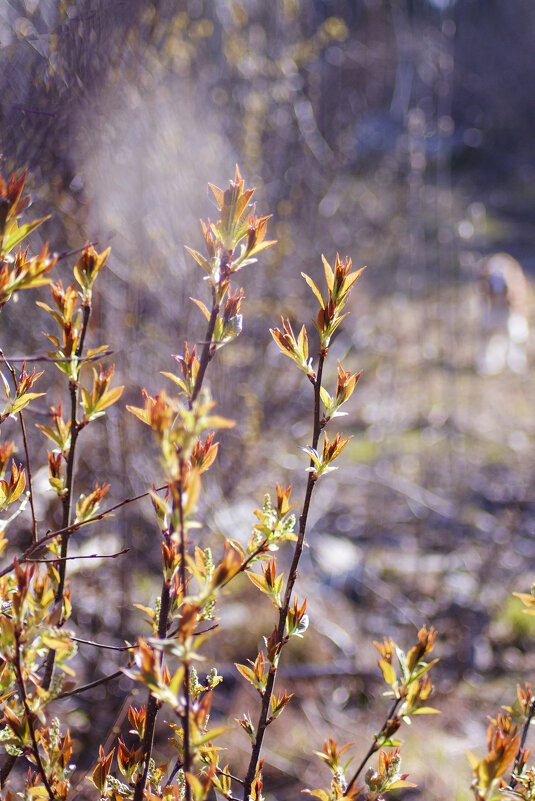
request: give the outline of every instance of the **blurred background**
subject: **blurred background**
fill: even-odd
[[[242,337],[219,354],[208,375],[220,410],[240,422],[221,439],[220,455],[204,486],[202,537],[219,548],[222,534],[246,541],[265,492],[293,481],[295,501],[302,497],[311,427],[312,387],[279,353],[268,333],[282,314],[312,330],[313,296],[299,275],[303,269],[322,286],[321,252],[333,263],[336,251],[367,267],[352,295],[351,311],[332,347],[331,385],[339,357],[347,371],[365,370],[341,428],[354,436],[339,461],[340,470],[319,482],[297,594],[308,598],[311,625],[305,639],[286,653],[281,684],[297,696],[268,734],[265,754],[267,798],[299,798],[301,789],[328,782],[328,773],[310,755],[330,733],[342,744],[353,740],[358,761],[387,712],[372,641],[390,635],[409,648],[422,622],[439,629],[436,705],[441,717],[422,718],[405,733],[403,768],[419,786],[409,797],[469,799],[471,772],[463,750],[484,754],[487,716],[513,700],[516,682],[533,677],[533,627],[510,592],[530,590],[535,556],[533,478],[532,277],[535,272],[534,4],[529,0],[191,0],[5,0],[0,9],[0,145],[2,174],[27,166],[36,216],[53,212],[38,233],[61,253],[91,241],[113,252],[100,280],[89,345],[110,344],[118,378],[127,387],[119,405],[81,437],[77,492],[88,491],[97,477],[110,482],[109,504],[161,482],[152,441],[136,420],[126,418],[124,403],[141,404],[140,389],[158,393],[185,340],[202,339],[204,321],[188,297],[205,298],[206,286],[183,244],[202,249],[198,219],[218,214],[205,184],[227,185],[238,162],[248,185],[257,186],[257,213],[273,213],[269,234],[279,242],[243,273],[245,322]],[[146,499],[72,540],[79,553],[132,548],[122,561],[82,562],[70,570],[75,622],[81,636],[117,644],[147,629],[132,602],[149,605],[159,593],[160,546],[150,504]],[[271,632],[275,611],[243,580],[239,592],[221,601],[221,630],[210,643],[228,688],[218,693],[216,715],[257,714],[257,700],[239,680],[232,662],[253,658],[261,635]],[[62,703],[77,737],[78,762],[85,770],[115,723],[126,732],[124,699],[131,685],[124,679]],[[0,342],[12,357],[44,352],[49,319],[33,304],[41,289],[7,305],[0,319]],[[36,478],[43,531],[57,524],[61,510],[47,486],[46,445],[36,433]],[[121,655],[80,646],[78,680],[93,680],[121,666]],[[47,402],[33,404],[37,423],[68,394],[59,371],[50,370]],[[224,736],[239,774],[249,754],[242,730]],[[68,284],[71,265],[62,261],[55,274]],[[138,691],[127,702],[145,703]]]

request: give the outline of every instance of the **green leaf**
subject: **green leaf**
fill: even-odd
[[[45,221],[49,219],[51,215],[46,216],[20,226],[17,225],[13,233],[7,235],[3,240],[1,247],[3,251],[8,253],[22,241],[27,236],[40,225]],[[44,284],[48,283],[48,279],[43,278],[40,284]],[[35,286],[38,284],[32,284]]]
[[[308,285],[312,290],[316,296],[323,310],[325,308],[325,304],[319,289],[313,280],[306,274],[304,272],[300,273]]]
[[[244,665],[239,664],[235,662],[235,666],[241,675],[255,687],[257,686],[257,681],[253,670]]]
[[[102,395],[95,405],[93,411],[98,412],[103,410],[107,408],[116,402],[121,396],[125,386],[120,386],[109,390]]]

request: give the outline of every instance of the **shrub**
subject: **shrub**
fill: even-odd
[[[3,788],[17,761],[27,769],[24,780],[18,767],[22,798],[68,799],[71,794],[73,740],[61,717],[61,700],[94,688],[75,685],[72,665],[79,639],[69,625],[72,607],[80,602],[76,586],[68,581],[69,543],[83,527],[95,525],[121,507],[150,495],[160,536],[162,557],[161,595],[154,607],[143,606],[151,630],[126,647],[131,657],[111,679],[121,674],[146,690],[146,704],[128,711],[133,741],[122,731],[111,750],[95,746],[96,763],[85,792],[101,799],[206,799],[212,791],[224,798],[263,799],[263,745],[266,732],[283,713],[293,694],[275,687],[287,642],[304,636],[308,623],[306,599],[294,592],[316,483],[337,468],[336,461],[350,439],[326,430],[353,393],[361,373],[351,373],[338,361],[336,386],[328,390],[322,377],[334,335],[345,316],[349,294],[363,270],[352,271],[352,261],[337,256],[333,267],[323,258],[326,289],[321,290],[309,276],[302,274],[317,302],[313,354],[304,324],[296,335],[289,319],[270,332],[276,344],[311,384],[310,443],[303,449],[310,459],[303,501],[292,501],[292,486],[278,485],[255,513],[257,519],[250,537],[225,538],[222,547],[214,547],[199,519],[199,498],[205,475],[218,456],[215,433],[236,423],[216,413],[207,381],[208,369],[218,350],[232,342],[242,331],[243,288],[233,288],[239,272],[275,243],[267,239],[268,216],[256,216],[251,196],[238,170],[226,191],[210,186],[219,210],[219,221],[202,223],[206,253],[187,250],[204,272],[209,301],[193,300],[207,322],[200,347],[185,340],[182,354],[175,356],[175,372],[163,372],[172,389],[153,396],[143,391],[143,404],[126,408],[152,431],[160,466],[153,485],[141,496],[101,509],[109,486],[100,474],[92,488],[81,494],[74,483],[79,449],[90,442],[85,431],[121,399],[123,387],[113,385],[114,369],[92,364],[107,354],[107,345],[87,347],[94,286],[110,255],[87,245],[81,252],[73,270],[75,285],[51,284],[50,272],[58,260],[46,247],[31,259],[20,245],[43,220],[18,223],[30,200],[23,196],[25,175],[0,182],[0,306],[8,302],[15,292],[50,284],[52,303],[38,302],[54,321],[55,331],[47,335],[52,347],[44,362],[46,373],[19,367],[1,352],[6,399],[0,423],[19,417],[26,466],[13,461],[14,443],[3,442],[0,448],[2,528],[1,551],[7,556],[0,580],[2,611],[0,615],[2,715],[0,738],[6,756],[0,773]],[[415,715],[434,712],[427,704],[433,689],[428,675],[437,632],[424,626],[406,653],[390,637],[377,644],[380,668],[392,701],[385,718],[355,769],[346,757],[350,744],[339,747],[329,735],[318,755],[332,774],[328,788],[306,791],[322,801],[365,798],[371,801],[396,788],[413,786],[401,772],[398,729]],[[244,712],[238,722],[251,743],[250,762],[243,778],[235,775],[232,754],[220,759],[227,725],[210,725],[211,698],[222,680],[215,666],[201,679],[203,644],[217,630],[217,607],[225,603],[241,573],[274,605],[273,626],[247,664],[236,664],[237,673],[257,691],[259,708],[254,716]],[[37,457],[31,453],[24,418],[27,405],[46,393],[48,372],[55,368],[65,375],[65,404],[51,409],[50,424],[37,426],[49,442],[48,460],[49,482],[61,508],[61,527],[41,533],[31,472]],[[163,763],[153,753],[154,727],[162,706],[167,710],[170,745],[177,756]],[[31,519],[31,543],[24,549],[8,536],[14,520],[24,514]],[[290,552],[287,577],[278,570],[276,552],[282,548]],[[518,751],[518,738],[509,741],[507,754]],[[5,800],[15,799],[14,791],[7,788]],[[377,752],[376,767],[365,768]],[[492,737],[497,748],[502,734]]]

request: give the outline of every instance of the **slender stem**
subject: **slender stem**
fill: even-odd
[[[187,774],[190,771],[191,765],[189,720],[190,712],[190,669],[189,660],[184,661],[184,681],[183,685],[184,693],[184,712],[182,716],[184,759],[184,769]],[[180,579],[182,587],[182,594],[184,599],[186,592],[186,535],[183,504],[182,481],[181,482],[179,492],[179,499],[180,545]],[[188,780],[186,780],[185,789],[185,797],[186,801],[190,801],[191,793]],[[183,466],[181,462],[181,479]]]
[[[9,361],[13,363],[51,363],[55,364],[62,363],[67,363],[71,361],[71,357],[53,357],[42,355],[35,355],[31,356],[10,357]],[[79,363],[85,363],[100,360],[104,357],[115,354],[115,350],[108,349],[104,351],[100,351],[96,355],[81,357],[78,360]],[[5,362],[7,360],[3,357]]]
[[[521,762],[527,738],[529,728],[534,715],[535,715],[535,698],[533,698],[530,705],[529,712],[524,725],[522,735],[520,746],[516,755],[509,783],[509,787],[513,789],[517,783],[515,776],[515,774]]]
[[[80,644],[87,645],[103,649],[111,650],[119,652],[129,651],[134,649],[137,644],[124,646],[114,646],[101,643],[85,639],[80,638],[70,635],[71,640]]]
[[[215,352],[212,340],[215,328],[217,317],[219,313],[220,307],[217,301],[217,294],[216,287],[212,284],[212,308],[201,355],[199,363],[199,369],[197,374],[193,391],[190,400],[190,408],[197,397],[202,385],[207,367]]]
[[[286,585],[283,603],[280,609],[277,633],[280,650],[285,643],[284,633],[294,585],[297,577],[297,569],[303,549],[309,510],[313,491],[317,479],[314,472],[309,472],[302,510],[299,521],[299,532]],[[264,693],[262,697],[262,705],[259,719],[256,730],[256,735],[247,772],[244,783],[244,801],[248,801],[256,772],[266,729],[270,722],[269,713],[271,700],[278,668],[278,659],[270,668]],[[312,448],[316,450],[322,426],[320,416],[321,385],[323,368],[326,352],[320,351],[317,375],[314,381],[314,415]]]
[[[20,647],[19,632],[15,630],[16,653],[15,662],[15,668],[19,690],[25,711],[26,718],[32,742],[32,750],[38,770],[50,800],[51,801],[56,801],[56,798],[46,774],[39,750],[34,727],[33,715],[29,707],[20,661]]]
[[[214,346],[212,341],[218,314],[220,309],[216,286],[212,283],[212,308],[199,363],[199,367],[192,393],[189,399],[190,410],[202,387],[207,367],[215,352]],[[133,801],[142,801],[147,779],[154,738],[154,732],[158,710],[160,705],[153,695],[149,693],[146,716],[144,736],[142,746],[145,762],[143,774],[138,780],[135,787]],[[187,772],[190,768],[191,759],[189,737],[189,709],[190,701],[189,692],[190,674],[189,665],[186,661],[184,665],[184,681],[185,711],[182,717],[184,742],[184,767]],[[179,486],[180,550],[180,576],[184,596],[186,591],[186,541],[182,500],[182,479],[180,479]],[[170,600],[169,588],[164,580],[162,591],[158,632],[158,636],[162,638],[167,635]],[[186,781],[185,795],[186,801],[190,801],[191,795],[189,786]],[[182,477],[182,462],[179,470]],[[165,618],[161,615],[165,611]]]
[[[34,500],[31,465],[27,441],[26,431],[24,421],[22,410],[21,409],[19,416],[24,447],[28,480],[29,497],[32,517],[32,543],[35,543],[37,539],[37,525],[34,504]],[[11,374],[16,393],[18,383],[14,367],[6,358],[0,349],[0,354],[3,360]]]
[[[145,726],[142,744],[142,748],[144,760],[144,768],[143,772],[138,779],[135,786],[133,801],[142,801],[147,780],[149,770],[154,738],[154,734],[158,711],[161,704],[150,691],[149,694],[146,710]],[[158,624],[158,638],[163,639],[166,637],[169,623],[169,615],[171,602],[170,583],[164,577],[160,600],[160,608]],[[163,660],[163,652],[160,655],[160,664]]]
[[[34,503],[34,496],[33,489],[31,465],[27,441],[26,431],[22,411],[20,411],[19,416],[23,440],[28,478],[28,486],[32,520],[32,543],[37,542],[37,524]]]
[[[80,694],[88,690],[101,685],[121,676],[125,676],[121,669],[90,683],[80,686],[70,691],[64,692],[55,696],[54,700],[58,700]]]
[[[363,769],[370,758],[378,749],[378,740],[385,731],[388,724],[393,718],[399,705],[403,699],[401,698],[396,698],[392,704],[389,710],[384,723],[379,733],[373,736],[373,740],[368,750],[347,786],[346,793],[348,793],[356,782]]]
[[[66,533],[73,533],[84,526],[101,520],[107,517],[119,508],[149,496],[151,492],[145,492],[135,496],[127,498],[103,511],[83,521],[75,523],[71,525],[48,533],[42,537],[26,550],[17,561],[19,565],[23,564],[31,560],[34,553],[39,552],[44,545],[51,540]],[[8,566],[0,571],[0,577],[12,572],[15,568],[15,561],[13,560]],[[157,487],[154,491],[158,492],[167,489],[167,484]]]
[[[63,509],[62,528],[68,528],[71,520],[72,501],[74,485],[74,476],[76,447],[77,439],[81,429],[77,421],[78,379],[71,379],[69,385],[71,405],[71,414],[70,445],[67,463],[65,486],[65,494],[62,499]],[[59,564],[59,579],[55,597],[56,604],[62,603],[65,588],[68,547],[71,532],[65,532],[61,540],[61,550]],[[82,306],[82,320],[80,333],[74,356],[74,361],[76,365],[82,354],[91,311],[90,303]],[[51,683],[54,669],[56,654],[55,650],[50,649],[47,656],[42,684],[43,689],[48,690]],[[64,621],[62,612],[59,623],[60,627]]]
[[[85,559],[114,559],[129,552],[130,548],[125,548],[118,552],[111,554],[100,554],[80,555],[64,557],[63,561],[69,561]],[[36,563],[55,564],[62,561],[62,557],[58,557],[54,558],[29,558],[24,561],[27,563]]]

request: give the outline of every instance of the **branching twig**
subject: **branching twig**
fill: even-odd
[[[46,534],[26,550],[17,560],[18,564],[23,564],[31,560],[34,553],[38,552],[45,545],[53,539],[66,533],[72,534],[82,527],[101,520],[107,517],[120,508],[126,505],[149,496],[151,492],[144,492],[134,496],[123,500],[103,511],[84,520]],[[15,559],[9,565],[0,571],[0,577],[6,575],[15,569]],[[157,488],[154,491],[158,492],[168,488],[166,484]]]

